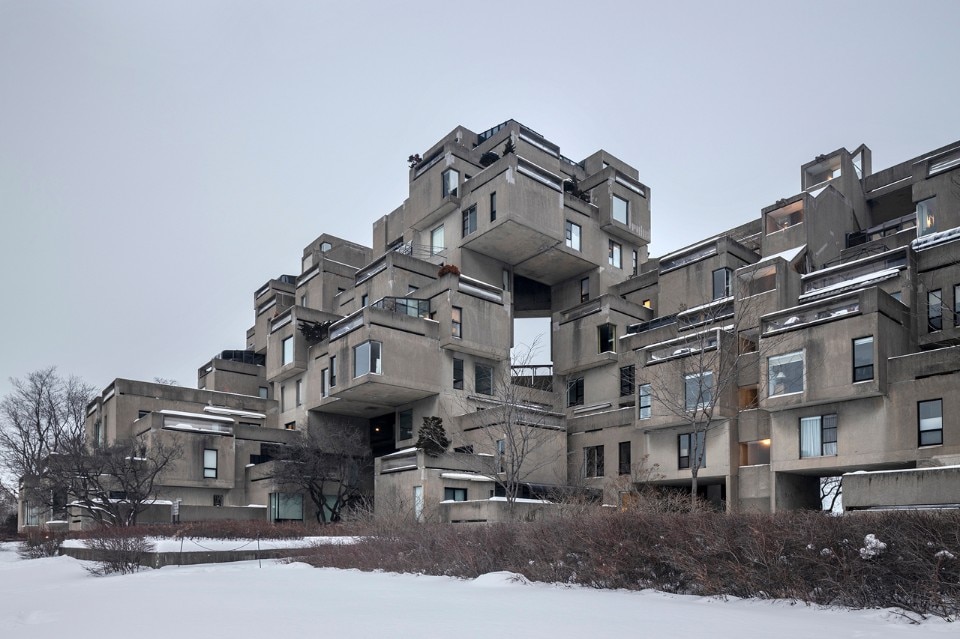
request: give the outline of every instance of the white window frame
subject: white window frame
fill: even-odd
[[[774,356],[767,357],[767,373],[768,397],[774,397],[800,394],[804,392],[805,388],[805,352],[801,350]],[[777,391],[776,377],[773,373],[773,367],[792,363],[800,361],[802,367],[799,379],[800,387],[798,390],[784,390],[780,392]]]

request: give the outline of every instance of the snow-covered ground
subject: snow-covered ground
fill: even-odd
[[[211,551],[258,550],[266,550],[309,547],[314,545],[339,544],[355,544],[358,538],[351,537],[316,536],[310,537],[283,539],[221,539],[189,538],[177,539],[148,537],[147,539],[153,546],[155,552],[182,552],[187,553]],[[85,548],[87,543],[83,540],[68,540],[63,543],[63,547],[80,548]]]
[[[785,602],[717,599],[646,592],[609,591],[518,582],[499,572],[471,580],[314,568],[301,564],[243,562],[166,568],[124,576],[96,577],[89,575],[81,562],[65,557],[22,561],[17,558],[14,544],[0,544],[0,637],[5,639],[126,638],[293,636],[490,638],[495,637],[679,637],[808,639],[812,637],[903,638],[958,635],[958,625],[935,620],[912,626],[891,612],[826,610]]]

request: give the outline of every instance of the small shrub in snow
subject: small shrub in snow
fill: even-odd
[[[100,552],[100,557],[97,561],[95,566],[88,568],[91,573],[100,576],[112,574],[127,574],[139,571],[148,553],[155,551],[155,546],[144,537],[132,537],[107,536],[90,538],[86,543],[87,547]]]
[[[880,555],[887,548],[887,544],[879,540],[875,535],[871,533],[865,536],[864,541],[864,547],[860,548],[860,557],[865,560],[874,558]]]
[[[23,539],[17,551],[19,556],[23,559],[33,559],[58,556],[59,552],[60,546],[65,537],[62,533],[52,533],[43,529],[28,529],[23,535]]]

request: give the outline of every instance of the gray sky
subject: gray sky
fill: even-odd
[[[960,1],[743,3],[477,2],[470,9],[448,2],[141,2],[0,0],[0,270],[4,303],[1,315],[0,395],[9,391],[8,379],[51,364],[101,387],[117,376],[150,380],[157,375],[195,386],[197,368],[221,349],[242,348],[253,319],[253,292],[271,276],[298,272],[301,249],[323,231],[369,245],[372,221],[401,204],[407,189],[407,156],[423,150],[459,124],[479,132],[511,117],[558,143],[566,156],[579,160],[601,147],[634,165],[652,192],[654,256],[756,217],[762,207],[799,191],[799,166],[818,154],[866,142],[877,170],[958,139]]]

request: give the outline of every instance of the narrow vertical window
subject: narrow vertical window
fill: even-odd
[[[397,418],[398,426],[398,438],[401,440],[409,439],[413,437],[413,409],[407,409],[409,410],[400,411]]]
[[[302,379],[298,379],[295,383],[295,403],[297,407],[302,406],[302,392],[303,388]]]
[[[853,381],[856,382],[870,380],[874,378],[873,336],[866,337],[853,340]]]
[[[960,326],[960,285],[954,285],[954,308],[953,312],[954,320],[954,326]]]
[[[598,446],[584,447],[584,477],[604,477],[604,447],[602,445]]]
[[[203,454],[203,478],[217,478],[217,449],[204,449]]]
[[[927,301],[928,329],[931,332],[942,330],[942,291],[939,289],[928,292]]]
[[[698,460],[697,467],[700,468],[706,467],[705,450],[705,432],[698,432],[694,434],[682,434],[678,436],[678,469],[685,469],[691,468],[691,461]]]
[[[294,343],[293,342],[293,336],[282,339],[282,358],[281,365],[285,365],[293,362],[294,357],[293,350]]]
[[[331,388],[336,386],[337,376],[337,360],[336,356],[330,356],[329,360],[330,368],[330,375],[329,373],[330,384],[329,385]]]
[[[580,406],[584,404],[584,377],[579,377],[568,381],[567,396],[567,407]]]
[[[638,273],[639,264],[638,261],[638,251],[633,249],[632,254],[632,275],[636,276]]]
[[[493,366],[475,363],[475,390],[478,394],[493,395]]]
[[[476,205],[474,205],[463,211],[462,216],[462,237],[466,237],[477,230],[477,209]]]
[[[453,358],[453,388],[461,391],[464,387],[464,372],[463,359]]]
[[[620,368],[620,397],[633,395],[635,378],[635,365],[631,365]]]
[[[445,198],[448,196],[456,196],[458,192],[459,172],[453,169],[448,169],[442,173],[441,177],[442,185],[442,197]]]
[[[490,221],[492,222],[496,220],[497,216],[497,201],[496,192],[492,192],[490,195]]]
[[[936,197],[932,197],[918,202],[916,206],[917,220],[918,236],[924,236],[938,231],[936,216]]]
[[[631,442],[627,441],[618,443],[618,473],[621,475],[629,475],[632,469],[631,454]]]
[[[456,338],[462,338],[462,308],[453,306],[451,314],[452,336]]]
[[[713,271],[712,276],[712,282],[713,286],[712,295],[712,299],[716,300],[728,297],[732,294],[732,271],[728,268],[722,268]]]
[[[444,241],[444,228],[442,224],[431,231],[431,254],[434,255],[442,252],[445,248]]]
[[[598,327],[598,353],[611,352],[616,352],[616,326],[612,324],[603,324]]]
[[[361,308],[363,308],[367,307],[368,303],[368,294],[363,294],[361,297]]]
[[[570,221],[566,221],[565,226],[565,243],[567,247],[577,251],[581,251],[581,233],[582,231],[581,226]]]
[[[330,377],[328,368],[324,368],[321,372],[321,397],[328,397],[329,395]]]
[[[942,445],[943,441],[942,416],[942,399],[937,399],[933,400],[927,400],[918,402],[919,446]]]
[[[589,300],[589,278],[583,278],[580,282],[580,301],[581,303],[585,302]]]
[[[609,264],[617,268],[622,268],[622,245],[609,239],[608,248],[608,260]]]
[[[638,419],[649,419],[652,415],[652,389],[651,384],[642,384],[638,386]]]
[[[612,216],[614,220],[622,224],[627,225],[629,222],[629,201],[614,195],[612,197]]]

